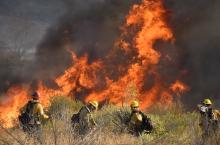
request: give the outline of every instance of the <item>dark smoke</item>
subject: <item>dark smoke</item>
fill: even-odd
[[[183,98],[183,100],[187,105],[191,107],[205,98],[210,98],[217,101],[220,95],[219,87],[220,77],[220,68],[219,70],[220,62],[220,44],[219,40],[220,36],[220,28],[219,30],[220,22],[219,16],[220,12],[220,1],[216,0],[206,1],[208,0],[197,0],[193,1],[189,0],[165,0],[165,4],[167,8],[171,10],[171,15],[170,24],[174,31],[176,40],[175,44],[177,48],[181,53],[179,66],[179,68],[188,70],[186,74],[182,76],[182,80],[184,80],[191,88],[190,92],[186,94]]]
[[[0,94],[5,92],[13,85],[25,83],[30,83],[34,80],[37,75],[35,75],[36,69],[35,57],[34,56],[36,46],[45,31],[46,27],[55,21],[58,16],[62,13],[62,3],[57,0],[46,0],[48,1],[41,0],[37,1],[33,0],[1,0],[0,3],[0,65]],[[50,4],[53,3],[53,5]],[[56,13],[56,15],[53,14]]]
[[[125,0],[121,1],[115,0],[83,0],[85,1],[77,0],[73,1],[69,0],[65,0],[66,7],[66,11],[64,15],[60,18],[59,22],[53,26],[48,30],[47,34],[39,45],[36,55],[38,67],[38,70],[40,70],[41,76],[48,78],[48,75],[53,77],[58,75],[63,72],[64,69],[69,66],[72,62],[70,54],[67,49],[73,50],[80,57],[86,53],[89,57],[89,63],[95,60],[102,59],[108,55],[115,42],[120,35],[120,31],[119,26],[123,25],[125,18],[129,10],[133,4],[138,2],[140,0]]]
[[[7,51],[14,49],[0,41],[0,85],[0,91],[6,91],[8,87],[13,84],[25,82],[35,82],[35,80],[42,79],[48,82],[64,71],[72,62],[70,54],[66,49],[74,50],[79,57],[87,53],[89,57],[89,62],[96,60],[105,58],[113,46],[115,40],[120,36],[120,32],[119,28],[124,22],[125,17],[129,10],[132,4],[140,2],[140,0],[49,0],[30,1],[16,0],[2,0],[0,3],[0,13],[9,16],[19,16],[16,14],[27,15],[24,17],[28,19],[32,18],[36,21],[53,22],[42,39],[38,46],[35,54],[29,59],[20,59],[19,53],[12,51]],[[220,9],[220,2],[216,0],[164,0],[164,4],[169,13],[168,17],[168,23],[172,28],[175,35],[175,47],[159,41],[155,46],[162,52],[162,60],[160,63],[162,75],[167,81],[172,80],[177,77],[190,86],[191,90],[183,97],[183,101],[191,108],[203,98],[210,97],[216,100],[220,94],[219,90],[220,74],[219,63],[220,65],[220,44],[219,40],[220,36],[220,21],[219,17]],[[130,60],[131,56],[123,56],[119,49],[117,55],[111,60],[106,60],[109,68],[106,68],[114,79],[117,79],[118,74],[110,71],[116,66],[125,65]],[[172,63],[166,63],[169,56],[173,59]],[[60,13],[58,21],[54,22],[56,17],[56,13]],[[147,89],[153,82],[153,75],[152,80],[146,87]],[[34,11],[30,11],[36,6],[38,8]],[[15,9],[20,6],[19,10]],[[47,8],[42,8],[44,6]]]
[[[109,50],[112,47],[113,43],[120,33],[119,26],[123,24],[125,16],[128,12],[133,3],[140,1],[138,0],[126,0],[122,1],[114,0],[65,0],[61,1],[57,0],[54,1],[50,0],[45,2],[40,0],[39,2],[33,1],[23,1],[19,0],[13,1],[11,0],[7,1],[5,0],[0,2],[1,14],[5,16],[12,16],[26,21],[30,19],[39,22],[44,22],[53,21],[55,18],[54,14],[60,15],[62,12],[62,15],[56,23],[48,23],[51,25],[46,34],[42,39],[37,48],[35,55],[28,59],[22,59],[25,55],[15,50],[18,48],[9,48],[3,44],[1,44],[2,55],[7,57],[1,57],[1,77],[0,81],[1,87],[1,91],[5,92],[11,85],[23,83],[31,83],[35,84],[40,79],[50,83],[58,75],[67,67],[72,64],[72,60],[70,54],[67,50],[68,49],[74,50],[78,56],[88,53],[90,61],[91,61],[105,57]],[[28,47],[19,49],[17,49],[25,52],[29,49]],[[33,34],[32,34],[24,39],[31,39]],[[16,24],[12,29],[17,29]],[[21,37],[19,33],[16,37]]]

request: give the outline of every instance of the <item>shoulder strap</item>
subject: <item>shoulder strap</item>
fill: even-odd
[[[150,117],[149,119],[148,116],[144,113],[141,111],[138,112],[142,115],[142,116],[145,122],[146,121],[150,121]]]
[[[89,113],[91,112],[89,108],[87,106],[83,106],[79,111],[78,114],[82,113],[81,112],[85,110]]]
[[[141,111],[137,112],[139,113],[143,116],[141,117],[146,117],[146,115]]]
[[[90,112],[91,114],[91,111],[86,105],[85,107],[89,114]]]

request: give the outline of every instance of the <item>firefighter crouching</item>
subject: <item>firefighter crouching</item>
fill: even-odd
[[[50,117],[44,113],[43,106],[40,104],[39,99],[40,96],[38,92],[34,92],[32,95],[32,100],[31,100],[20,110],[22,111],[20,117],[19,115],[19,120],[22,127],[22,128],[25,132],[32,133],[40,129],[41,122],[44,120],[46,120]]]
[[[138,136],[144,133],[149,133],[153,130],[153,126],[151,121],[150,118],[146,117],[148,116],[144,114],[139,108],[139,103],[138,101],[134,101],[130,104],[131,110],[131,114],[129,120],[129,131],[133,134]]]
[[[212,133],[216,133],[217,129],[218,131],[219,125],[220,115],[220,111],[216,109],[213,109],[211,100],[209,99],[205,99],[202,104],[199,104],[198,106],[200,114],[200,124],[199,124],[203,132],[203,137],[211,135]]]
[[[85,106],[83,106],[77,114],[73,114],[72,118],[71,119],[73,125],[76,124],[80,125],[79,126],[79,134],[83,135],[84,134],[88,133],[88,131],[89,131],[96,126],[96,123],[93,116],[93,112],[97,110],[98,108],[98,102],[96,101],[91,101]]]

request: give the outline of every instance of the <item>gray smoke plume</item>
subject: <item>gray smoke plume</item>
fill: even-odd
[[[10,36],[3,41],[1,45],[1,77],[0,81],[1,87],[1,91],[5,92],[11,85],[23,83],[32,83],[35,85],[36,80],[43,80],[50,84],[52,80],[64,71],[72,62],[70,54],[66,49],[74,50],[78,56],[84,55],[86,52],[89,56],[89,61],[91,61],[104,58],[113,45],[115,40],[119,37],[120,33],[119,27],[123,24],[126,15],[133,4],[138,2],[141,0],[124,0],[122,1],[114,0],[51,0],[45,1],[41,0],[37,1],[33,0],[4,0],[0,2],[0,12],[2,16],[1,20],[10,23],[12,29],[6,27],[8,31],[5,31],[3,26],[0,35],[5,37],[5,33]],[[42,36],[42,31],[43,30],[50,25],[44,36],[39,43],[39,36]],[[33,48],[36,45],[37,39],[38,41],[37,49]],[[6,21],[9,17],[12,21]],[[39,27],[42,23],[42,30]],[[123,56],[121,56],[121,61],[123,61]],[[13,24],[16,22],[20,22],[17,24]],[[39,33],[41,33],[41,35],[35,35]],[[35,31],[32,31],[32,26]],[[2,26],[6,25],[4,22]],[[27,23],[31,25],[26,26]],[[10,44],[17,44],[15,46]],[[35,25],[37,23],[37,28]]]
[[[138,3],[142,0],[61,0],[41,0],[37,1],[31,0],[0,0],[0,15],[17,17],[18,15],[25,15],[25,19],[31,19],[38,23],[40,22],[44,28],[36,27],[34,34],[39,30],[43,31],[49,26],[44,36],[38,44],[36,50],[30,48],[33,43],[31,40],[26,49],[18,49],[26,52],[25,55],[19,55],[21,51],[14,51],[14,46],[6,44],[5,41],[0,41],[0,77],[1,91],[4,91],[13,84],[25,82],[34,82],[39,79],[43,79],[51,86],[51,80],[63,72],[63,70],[72,64],[72,60],[70,54],[67,49],[73,50],[79,57],[87,53],[89,57],[89,62],[96,60],[105,58],[113,46],[114,42],[120,35],[119,27],[124,23],[125,17],[131,7],[134,3]],[[168,10],[167,20],[175,35],[175,46],[162,42],[158,41],[155,45],[162,55],[159,69],[166,82],[172,82],[175,78],[179,78],[184,82],[189,85],[191,89],[182,99],[191,107],[205,97],[210,97],[215,100],[220,94],[218,82],[220,82],[220,75],[219,63],[220,53],[219,46],[220,30],[218,27],[220,23],[219,15],[220,7],[220,2],[217,0],[164,0],[164,5]],[[119,75],[114,67],[122,65],[125,66],[125,74],[127,64],[135,54],[133,51],[131,56],[121,53],[119,49],[112,60],[105,60],[108,65],[107,71],[113,79],[117,79]],[[146,90],[154,81],[152,75],[152,81],[148,81],[146,85]],[[29,36],[26,40],[35,39],[39,39],[39,36],[33,37]],[[5,19],[0,17],[0,25],[3,26],[3,20]],[[4,31],[0,31],[1,37],[5,36]],[[166,61],[171,58],[175,61]],[[189,104],[187,102],[194,102]]]
[[[219,16],[220,12],[220,1],[216,0],[207,1],[205,0],[197,0],[193,1],[189,0],[165,0],[165,6],[171,10],[171,15],[170,24],[174,31],[176,40],[176,45],[181,55],[179,58],[180,61],[179,66],[180,69],[186,69],[187,73],[182,76],[182,80],[184,80],[191,88],[190,92],[189,92],[183,97],[184,103],[191,107],[205,98],[209,98],[217,100],[220,94],[219,89],[220,75],[219,77],[220,71],[219,67],[220,63],[220,44],[219,40],[220,36],[220,28],[219,30],[220,22]]]
[[[128,14],[129,10],[133,4],[138,2],[140,0],[125,0],[121,1],[115,0],[83,0],[85,1],[77,0],[72,1],[70,0],[65,0],[66,7],[66,11],[64,15],[60,18],[59,22],[50,28],[40,44],[39,45],[36,54],[37,62],[38,66],[38,70],[40,70],[41,76],[48,78],[48,74],[51,77],[56,76],[63,72],[64,69],[69,66],[72,62],[70,54],[67,49],[73,50],[79,57],[87,53],[89,57],[89,62],[106,57],[109,52],[113,47],[114,43],[119,36],[121,31],[118,29],[123,25],[126,15]]]
[[[45,1],[39,0],[40,1],[30,0],[1,0],[0,3],[0,65],[0,94],[7,91],[10,86],[23,83],[29,83],[34,80],[36,68],[35,65],[35,50],[37,43],[39,43],[40,39],[45,32],[45,29],[55,21],[58,16],[62,14],[63,8],[62,2],[58,0],[49,0]],[[53,5],[50,4],[53,3]],[[56,13],[56,15],[53,14]]]

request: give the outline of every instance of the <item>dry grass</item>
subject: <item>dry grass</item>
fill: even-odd
[[[149,115],[152,119],[155,125],[155,131],[151,134],[146,134],[139,137],[136,137],[129,134],[125,123],[129,115],[129,108],[125,107],[122,108],[111,105],[105,105],[102,109],[95,113],[95,118],[98,124],[96,128],[86,135],[84,136],[78,136],[76,129],[71,128],[70,119],[72,113],[77,111],[83,104],[79,102],[74,102],[70,100],[63,97],[59,97],[52,101],[52,105],[48,110],[53,119],[45,123],[42,129],[39,133],[32,137],[29,136],[22,132],[18,127],[10,129],[4,129],[0,130],[0,145],[36,145],[40,144],[47,145],[142,145],[146,144],[151,145],[190,145],[209,144],[216,145],[219,138],[217,134],[208,139],[205,144],[201,137],[201,132],[198,126],[198,114],[194,112],[188,113],[184,113],[179,105],[169,108],[160,107],[156,107],[152,109]]]

